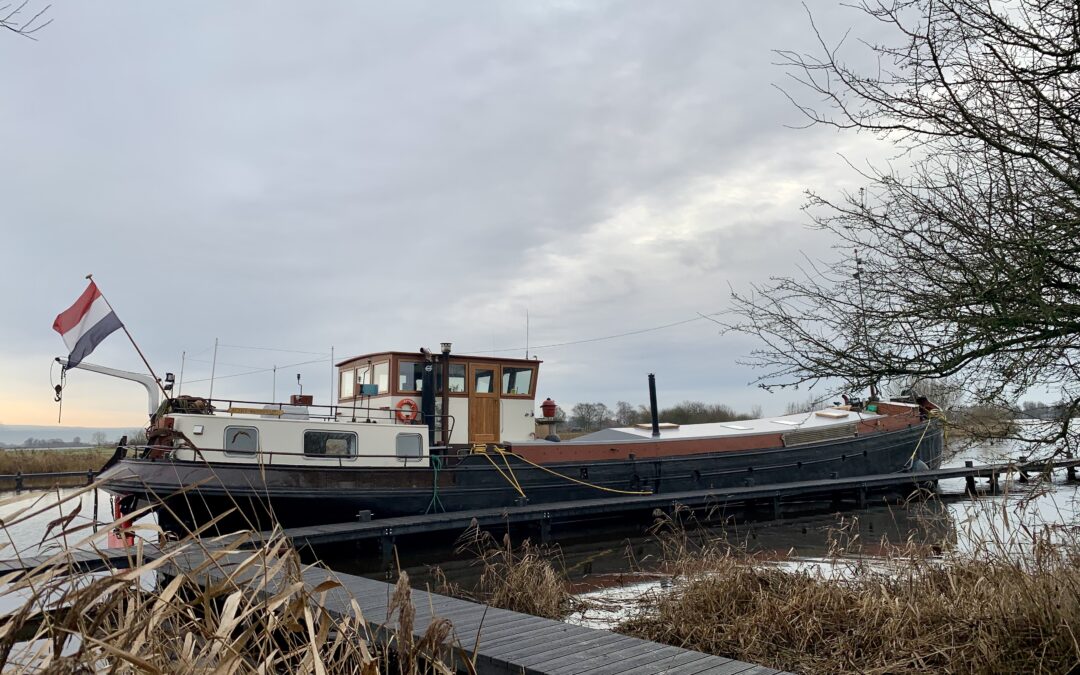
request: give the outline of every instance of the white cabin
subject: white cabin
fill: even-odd
[[[356,420],[387,424],[399,423],[420,409],[425,365],[434,368],[436,426],[435,443],[445,445],[466,445],[535,439],[535,393],[540,360],[534,360],[477,356],[391,351],[356,356],[337,363],[339,388],[337,400],[340,419],[355,419],[349,413],[350,406],[356,406]],[[394,415],[369,416],[369,409],[388,411]],[[447,428],[443,429],[443,419],[448,421]]]

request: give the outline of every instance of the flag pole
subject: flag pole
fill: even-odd
[[[128,330],[125,324],[121,321],[121,326],[124,332],[135,349],[162,392],[165,398],[168,399],[169,395],[141,350]],[[104,301],[111,311],[115,314],[115,310],[101,291],[99,286],[98,291]],[[87,274],[85,278],[93,282],[92,274]]]

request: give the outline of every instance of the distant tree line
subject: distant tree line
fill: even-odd
[[[99,431],[91,434],[90,439],[84,439],[79,436],[74,436],[69,442],[59,438],[40,438],[30,437],[20,443],[6,443],[0,442],[0,448],[60,448],[83,447],[102,447],[115,444],[118,439],[109,439],[104,432]],[[129,436],[136,433],[142,433],[145,439],[145,432],[140,432],[133,431]]]
[[[52,448],[85,447],[90,443],[82,441],[80,437],[74,437],[70,442],[59,438],[40,438],[30,437],[20,443],[0,443],[0,447],[9,448]]]
[[[632,426],[636,424],[647,424],[651,422],[651,415],[649,407],[645,405],[635,406],[625,401],[618,401],[613,408],[601,402],[579,403],[574,406],[568,416],[560,410],[556,415],[558,419],[560,412],[571,430],[593,431],[605,428]],[[739,413],[729,406],[722,404],[711,404],[698,401],[684,401],[673,406],[660,409],[658,415],[660,421],[677,424],[693,424],[751,419],[761,416],[761,406],[755,406],[750,413]]]

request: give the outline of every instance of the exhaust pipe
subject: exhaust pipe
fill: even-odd
[[[657,401],[656,390],[655,375],[651,373],[648,376],[649,385],[650,405],[652,429],[652,437],[656,438],[660,436]]]

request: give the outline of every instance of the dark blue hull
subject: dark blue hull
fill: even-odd
[[[524,497],[532,504],[623,495],[636,492],[662,493],[887,473],[907,470],[914,460],[934,469],[940,467],[943,445],[941,428],[933,422],[898,431],[772,450],[709,453],[657,459],[567,462],[545,466],[561,477],[531,466],[517,456],[475,455],[442,458],[441,468],[325,468],[289,466],[262,466],[158,460],[123,460],[101,476],[107,489],[117,494],[134,494],[140,501],[162,499],[177,519],[191,526],[236,508],[233,523],[264,529],[275,521],[285,527],[352,521],[364,510],[378,518],[411,515],[434,511],[459,511],[515,505]]]

